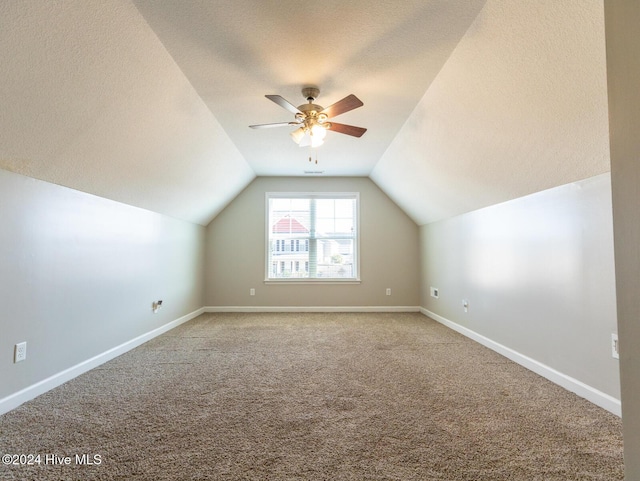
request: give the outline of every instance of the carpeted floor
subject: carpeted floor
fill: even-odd
[[[205,314],[81,376],[0,417],[0,454],[41,454],[40,465],[0,466],[0,480],[328,480],[523,480],[623,480],[621,423],[620,419],[420,314],[383,314]],[[52,464],[69,455],[71,465]]]

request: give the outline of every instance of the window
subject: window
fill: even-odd
[[[348,281],[359,281],[358,264],[358,203],[359,197],[357,193],[317,193],[309,194],[287,193],[267,193],[267,266],[279,265],[280,269],[266,269],[267,280]]]

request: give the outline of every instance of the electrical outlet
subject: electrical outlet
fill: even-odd
[[[611,341],[612,357],[616,359],[619,359],[619,347],[618,336],[616,333],[612,333],[611,336]]]
[[[251,296],[255,296],[255,288],[250,288],[250,292],[249,295]]]
[[[430,293],[431,297],[438,298],[439,296],[439,292],[438,288],[432,287],[430,289]]]
[[[14,363],[20,362],[25,360],[26,358],[27,343],[26,342],[22,342],[17,344],[16,344],[14,348]]]
[[[387,296],[391,296],[391,288],[386,288],[386,294]]]

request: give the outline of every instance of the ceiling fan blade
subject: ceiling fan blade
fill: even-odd
[[[299,125],[295,122],[282,122],[278,123],[260,124],[255,125],[251,125],[248,127],[255,129],[262,129],[267,128],[280,127],[292,125]]]
[[[363,106],[363,102],[358,99],[355,95],[352,94],[326,108],[320,113],[326,114],[330,118],[332,118],[354,109]]]
[[[295,114],[300,112],[300,110],[285,99],[279,95],[265,95],[265,97],[271,100],[277,104],[290,112]]]
[[[348,135],[356,137],[361,137],[367,130],[366,128],[358,127],[334,122],[330,122],[329,130]]]

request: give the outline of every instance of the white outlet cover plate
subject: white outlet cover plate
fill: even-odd
[[[616,333],[612,333],[611,336],[611,341],[612,357],[616,359],[619,359],[619,349],[618,336]]]
[[[25,360],[26,358],[26,354],[27,344],[26,342],[22,342],[15,345],[14,354],[14,363],[20,362]]]

